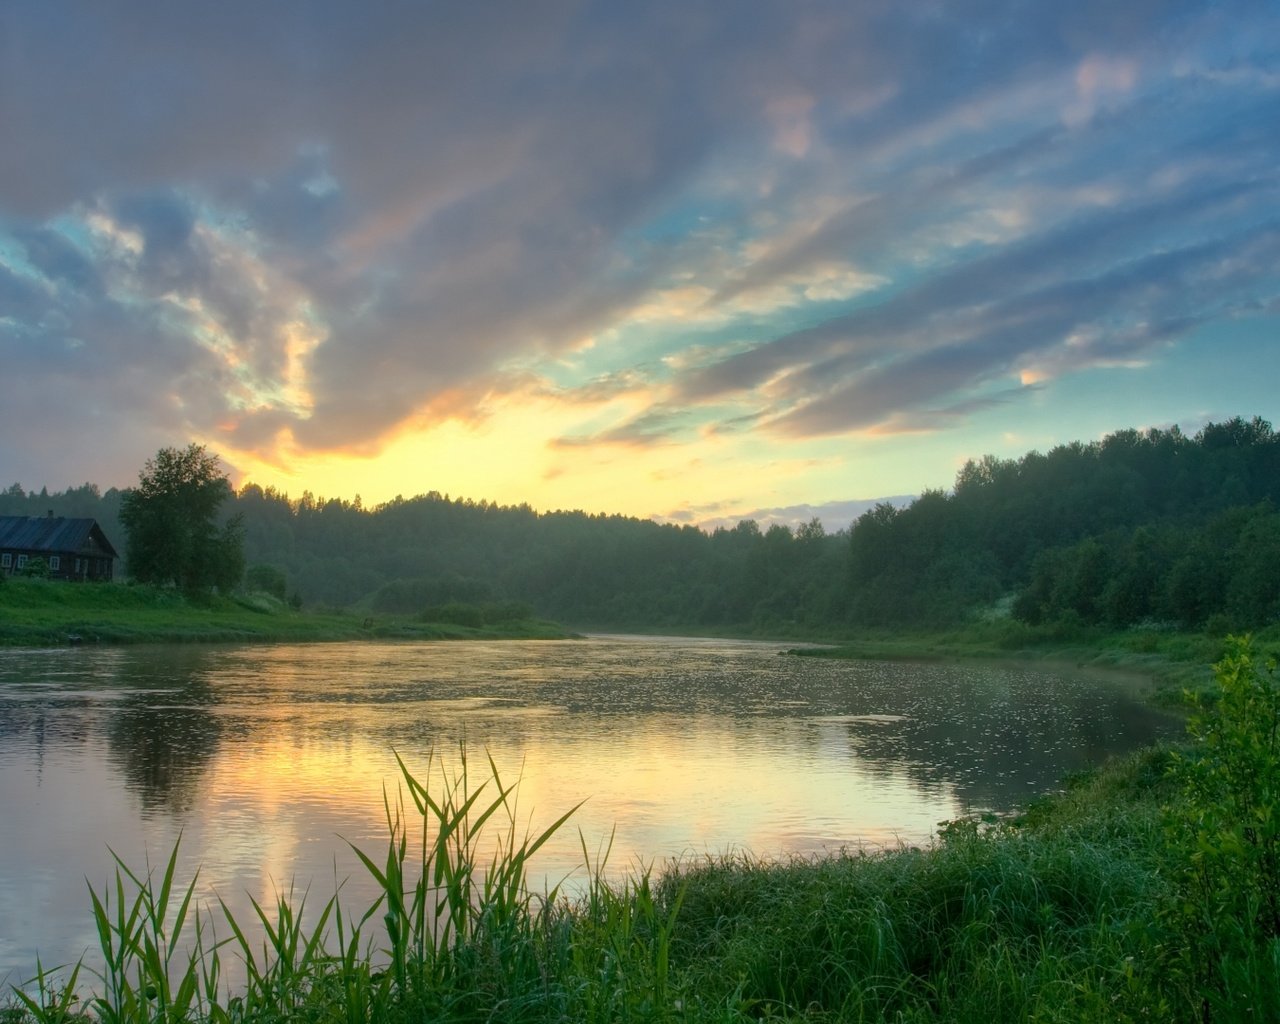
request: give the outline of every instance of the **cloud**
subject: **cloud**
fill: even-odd
[[[709,532],[719,529],[731,529],[743,520],[754,520],[765,530],[775,525],[784,526],[794,530],[818,518],[827,533],[832,534],[849,529],[859,516],[880,504],[886,503],[903,508],[915,499],[915,495],[895,495],[883,498],[842,500],[813,504],[799,504],[784,506],[751,508],[736,512],[726,503],[713,503],[677,509],[657,518],[662,521],[695,525]]]
[[[632,448],[647,448],[672,444],[694,424],[694,416],[687,411],[659,405],[638,416],[633,417],[620,424],[590,434],[559,437],[550,442],[553,448],[577,448],[602,446]]]
[[[1280,223],[1232,224],[1232,212],[1272,202],[1280,182],[1273,176],[1247,184],[1190,188],[1119,211],[1108,210],[984,255],[948,266],[884,301],[775,339],[688,373],[676,386],[686,400],[697,402],[747,390],[760,395],[768,384],[780,397],[772,425],[788,435],[806,436],[869,428],[900,412],[941,400],[950,402],[1023,369],[1042,381],[1047,376],[1125,360],[1200,323],[1207,313],[1246,305],[1259,287],[1274,287],[1271,264],[1280,235]],[[1159,238],[1171,223],[1227,230],[1219,237],[1134,257],[1134,244]],[[1103,339],[1091,345],[1078,345],[1082,332]]]
[[[1028,9],[993,0],[955,7],[827,3],[585,5],[574,2],[355,6],[329,1],[110,7],[51,1],[0,8],[0,354],[33,394],[90,395],[47,427],[71,453],[86,430],[111,439],[113,465],[139,465],[156,441],[211,440],[279,462],[296,453],[375,452],[398,436],[451,419],[476,422],[522,371],[549,384],[561,404],[634,404],[558,446],[682,444],[752,426],[785,439],[962,422],[1072,372],[1151,361],[1191,329],[1274,306],[1275,102],[1276,15],[1246,3],[1089,1]],[[0,407],[0,437],[18,437],[34,407],[26,398]],[[45,462],[0,439],[0,455],[37,473]],[[76,455],[73,480],[100,463]]]

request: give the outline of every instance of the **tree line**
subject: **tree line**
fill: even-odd
[[[499,505],[431,492],[367,508],[358,500],[295,497],[253,484],[217,491],[216,515],[202,505],[203,537],[201,580],[227,590],[243,582],[304,604],[415,614],[430,606],[519,604],[566,623],[611,628],[713,628],[806,629],[943,626],[997,611],[1033,624],[1056,622],[1126,626],[1138,623],[1253,628],[1280,617],[1280,437],[1265,420],[1235,418],[1187,436],[1177,429],[1124,430],[1092,443],[1075,442],[1010,460],[988,456],[966,463],[949,491],[928,489],[907,506],[878,505],[846,529],[829,534],[816,519],[796,529],[747,521],[712,532],[628,517]],[[127,538],[127,572],[145,579],[148,553],[133,549],[129,507],[148,486],[145,469],[138,487],[101,493],[91,484],[58,494],[26,492],[17,483],[0,494],[0,514],[94,515],[113,540]]]
[[[1214,620],[1223,628],[1249,629],[1277,620],[1280,607],[1280,438],[1266,420],[1237,418],[1208,425],[1190,438],[1177,429],[1123,430],[1090,444],[1076,442],[1008,461],[988,456],[963,466],[950,493],[928,490],[905,509],[878,507],[857,520],[851,536],[851,619],[857,623],[936,624],[962,620],[977,608],[1005,596],[1015,617],[1032,624],[1055,621],[1124,627],[1142,623],[1202,627]]]

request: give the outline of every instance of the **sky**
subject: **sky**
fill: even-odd
[[[845,526],[868,502],[949,487],[966,458],[1010,457],[1131,427],[1199,427],[1237,414],[1277,420],[1280,304],[1280,5],[1268,2],[775,0],[459,3],[250,2],[178,3],[9,0],[0,6],[0,487],[129,486],[157,449],[200,442],[219,455],[233,481],[376,503],[429,491],[538,508],[613,512],[707,526],[749,518]]]

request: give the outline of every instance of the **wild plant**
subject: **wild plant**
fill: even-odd
[[[0,1020],[8,1024],[23,1024],[21,1015],[24,1010],[36,1024],[65,1024],[83,1019],[77,986],[81,965],[77,964],[72,967],[70,974],[65,980],[59,980],[61,967],[47,971],[37,959],[37,971],[30,983],[35,985],[34,995],[16,986],[12,989],[18,1005],[3,1012],[8,1016],[0,1015]]]
[[[390,842],[381,864],[353,845],[353,850],[380,887],[387,946],[384,951],[397,1000],[418,1008],[457,1009],[455,1003],[510,997],[501,991],[540,976],[530,925],[543,915],[526,883],[530,860],[577,809],[572,808],[539,834],[518,836],[517,783],[503,786],[496,764],[489,755],[490,778],[474,786],[466,746],[461,744],[458,766],[450,776],[440,764],[441,788],[437,796],[411,772],[397,753],[402,785],[396,801],[383,796]],[[402,797],[406,791],[417,814],[416,863],[410,858],[409,826]],[[484,856],[482,837],[494,817],[504,825],[488,858]],[[544,906],[554,906],[557,894],[554,889],[540,898]]]
[[[1197,746],[1173,766],[1182,783],[1183,799],[1167,811],[1167,831],[1177,884],[1161,918],[1170,931],[1166,952],[1188,983],[1206,1021],[1225,1014],[1229,1020],[1246,1011],[1258,1020],[1280,1012],[1280,849],[1280,689],[1274,660],[1259,661],[1247,636],[1227,638],[1225,655],[1214,667],[1218,690],[1213,703],[1199,699],[1188,729]]]
[[[99,976],[104,988],[88,1004],[93,1016],[105,1024],[123,1024],[140,1020],[166,1022],[206,1016],[215,1003],[221,970],[217,943],[207,944],[208,928],[198,905],[192,905],[199,872],[183,890],[174,887],[180,840],[175,843],[157,886],[150,870],[140,877],[112,851],[116,866],[113,886],[100,895],[90,887],[94,919],[104,964]],[[193,922],[189,941],[184,941],[188,921]]]
[[[308,1002],[315,979],[329,966],[331,958],[325,947],[327,922],[337,906],[336,893],[324,906],[317,921],[308,934],[303,925],[307,894],[295,902],[291,890],[286,894],[277,893],[273,918],[253,896],[250,901],[263,932],[261,959],[256,955],[254,945],[225,903],[218,897],[223,917],[232,933],[245,969],[246,979],[243,993],[228,1000],[228,1009],[234,1017],[245,1007],[253,1007],[256,1013],[287,1019]],[[214,1022],[223,1019],[219,1009],[211,1015]]]

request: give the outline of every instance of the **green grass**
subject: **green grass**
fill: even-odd
[[[0,585],[0,646],[49,646],[69,643],[220,642],[292,642],[362,639],[406,639],[559,638],[568,635],[558,624],[527,618],[476,627],[453,623],[435,623],[402,616],[344,614],[336,611],[297,611],[262,593],[192,602],[173,589],[125,584],[72,584],[45,580],[7,579]]]

